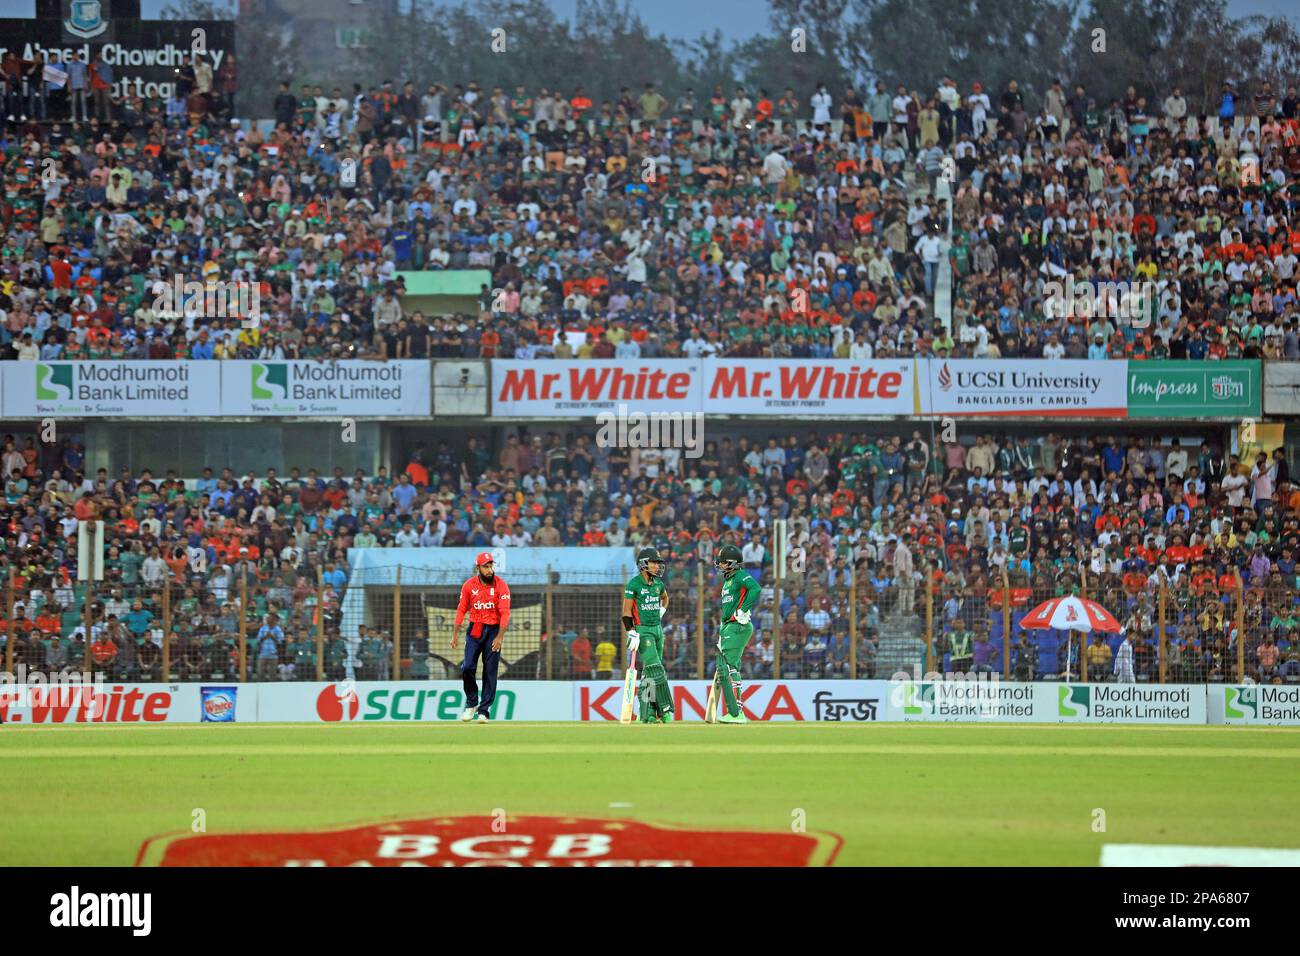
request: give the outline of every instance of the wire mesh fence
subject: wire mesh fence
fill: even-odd
[[[750,569],[763,586],[741,667],[744,679],[864,679],[935,673],[997,674],[1004,679],[1163,682],[1300,681],[1300,592],[1277,576],[1251,581],[1198,568],[1168,579],[995,568],[965,576],[928,567],[903,581],[870,561],[857,566],[818,557],[776,579],[769,566]],[[458,678],[462,652],[451,647],[460,588],[428,570],[406,566],[332,575],[318,569],[262,568],[247,563],[201,579],[180,573],[157,583],[32,582],[14,573],[6,585],[7,614],[0,624],[6,670],[85,671],[118,681],[436,680]],[[501,678],[511,680],[611,679],[628,666],[621,616],[622,588],[608,576],[550,571],[546,579],[511,584],[512,610],[502,647]],[[689,558],[669,565],[665,579],[670,602],[664,619],[664,663],[672,680],[712,677],[716,655],[719,578],[709,562]],[[1121,637],[1023,628],[1026,613],[1047,599],[1076,592],[1099,602],[1121,620],[1132,650],[1132,674],[1116,665]]]

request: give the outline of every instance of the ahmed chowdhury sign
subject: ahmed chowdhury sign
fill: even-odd
[[[80,53],[88,64],[97,51],[114,72],[114,95],[168,98],[174,93],[177,70],[195,47],[195,30],[200,30],[206,58],[215,73],[235,51],[234,21],[180,20],[147,20],[115,16],[111,0],[64,0],[61,17],[0,19],[0,54],[11,51],[28,61],[40,53],[51,66],[61,67]]]

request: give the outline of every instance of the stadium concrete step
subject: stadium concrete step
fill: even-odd
[[[895,615],[887,616],[881,623],[875,670],[877,676],[887,679],[896,673],[905,671],[919,677],[924,673],[926,656],[922,620],[914,615]]]

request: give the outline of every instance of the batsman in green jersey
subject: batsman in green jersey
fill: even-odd
[[[629,653],[639,651],[642,664],[642,677],[639,696],[641,723],[668,723],[674,719],[674,705],[663,661],[664,639],[662,625],[669,598],[662,580],[665,562],[655,547],[641,549],[637,556],[638,574],[626,584],[622,609],[622,622],[626,632]]]
[[[721,593],[721,622],[718,646],[719,658],[716,664],[714,681],[721,684],[722,696],[727,713],[718,719],[723,723],[746,723],[747,719],[741,706],[740,665],[745,648],[753,636],[751,613],[761,595],[760,586],[742,566],[742,552],[735,544],[727,544],[718,549],[714,567],[723,573],[724,581]]]

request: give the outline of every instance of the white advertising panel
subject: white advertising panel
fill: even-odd
[[[173,684],[130,684],[109,682],[70,685],[48,684],[0,684],[0,716],[13,724],[150,723],[253,722],[257,720],[257,686],[214,681],[206,684],[193,683]]]
[[[705,362],[704,412],[712,414],[754,414],[821,415],[831,417],[896,416],[919,414],[916,388],[922,366],[911,360],[852,361],[846,360],[711,359]]]
[[[890,686],[884,681],[837,680],[821,681],[813,680],[771,681],[754,680],[741,683],[742,704],[747,718],[758,721],[809,721],[872,722],[885,720],[885,696]],[[572,684],[573,719],[580,721],[618,721],[624,687],[621,680],[606,682],[577,682]],[[711,681],[671,681],[675,707],[675,720],[703,721]]]
[[[499,418],[592,417],[603,412],[618,414],[620,404],[640,413],[696,413],[703,409],[703,363],[695,360],[675,359],[628,362],[621,360],[499,360],[492,361],[492,416]]]
[[[339,682],[268,683],[259,688],[259,720],[266,721],[300,722],[457,721],[466,706],[463,688],[459,681]],[[499,683],[490,717],[495,720],[565,721],[570,719],[572,710],[570,685],[562,682],[504,681]]]
[[[1031,684],[996,680],[898,681],[890,691],[891,717],[905,721],[974,721],[1048,723],[1113,723],[1206,724],[1206,687],[1202,685],[1101,683],[1095,684],[1045,682]]]
[[[1300,685],[1249,684],[1245,685],[1212,685],[1207,690],[1209,724],[1300,725]]]
[[[113,417],[142,418],[215,416],[220,414],[221,362],[145,361],[7,362],[3,371],[3,415],[12,418],[68,417],[75,418]]]
[[[286,361],[221,362],[221,414],[231,416],[353,416],[372,417],[429,416],[431,409],[430,362],[418,360],[371,361]]]
[[[1013,361],[999,360],[932,359],[927,362],[928,378],[922,399],[925,413],[940,416],[1000,416],[1125,417],[1127,413],[1127,361],[1049,360],[1018,359]]]

